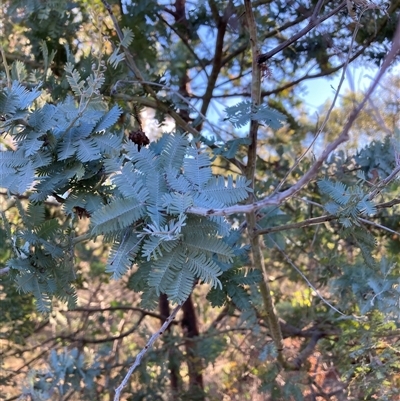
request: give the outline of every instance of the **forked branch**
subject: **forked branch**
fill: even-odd
[[[339,137],[329,144],[306,173],[291,187],[284,191],[274,194],[256,202],[250,204],[240,205],[235,205],[227,208],[211,209],[200,207],[191,207],[186,212],[203,216],[227,216],[239,213],[250,213],[266,206],[278,206],[301,190],[312,180],[316,177],[321,167],[332,152],[349,139],[349,132],[353,124],[385,73],[396,58],[400,50],[400,20],[399,20],[392,44],[391,49],[387,55],[381,67],[360,104],[351,112],[343,129]],[[397,174],[397,171],[392,174]]]

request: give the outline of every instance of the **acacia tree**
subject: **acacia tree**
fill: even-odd
[[[115,399],[155,399],[220,399],[223,393],[241,399],[253,391],[271,399],[329,399],[393,397],[398,390],[386,384],[389,377],[395,381],[398,359],[388,346],[397,338],[393,329],[398,317],[398,217],[395,212],[400,138],[396,123],[386,140],[371,142],[349,157],[337,149],[351,138],[353,123],[399,52],[400,32],[395,33],[399,2],[393,1],[387,8],[364,2],[231,2],[152,1],[114,4],[103,1],[89,5],[84,1],[71,3],[60,0],[44,4],[33,2],[5,2],[2,6],[4,35],[2,46],[3,68],[0,102],[2,151],[0,160],[2,196],[3,286],[10,311],[5,318],[8,340],[4,344],[4,384],[11,386],[25,368],[33,368],[35,359],[48,357],[49,366],[45,372],[30,371],[22,393],[35,399],[76,399],[102,397],[115,391]],[[380,71],[363,98],[354,102],[351,112],[333,137],[327,130],[331,109],[316,128],[301,115],[300,84],[306,80],[344,71],[356,58],[380,63]],[[158,123],[174,122],[174,129],[155,138],[143,120],[142,108],[153,109]],[[238,364],[227,372],[235,379],[225,380],[223,371],[216,370],[217,379],[211,380],[207,368],[218,361]],[[303,140],[309,132],[328,141],[313,155]],[[35,346],[50,327],[57,332],[35,355]],[[333,367],[323,375],[312,375],[322,361]],[[56,299],[66,303],[71,312],[51,308]],[[152,352],[147,349],[164,333],[164,344]],[[136,360],[132,341],[144,343]],[[97,353],[92,361],[85,360],[90,345]],[[129,375],[138,368],[140,378],[132,381]],[[70,351],[61,351],[59,345],[75,345]],[[106,251],[109,255],[104,271],[101,262]],[[103,304],[100,292],[107,293],[108,306]],[[32,358],[15,367],[16,358]],[[159,323],[144,323],[149,316]],[[172,322],[177,315],[181,330]],[[150,344],[143,346],[150,331]],[[235,349],[243,356],[229,355]],[[107,283],[109,276],[120,281]],[[91,316],[100,312],[99,322]],[[359,387],[362,379],[370,384]]]

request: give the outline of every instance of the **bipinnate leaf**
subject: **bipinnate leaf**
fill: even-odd
[[[92,230],[92,234],[96,235],[109,233],[123,229],[145,216],[146,210],[144,204],[139,202],[136,198],[132,197],[130,198],[120,198],[114,199],[111,203],[106,205],[99,210],[93,213],[91,222],[93,226]]]

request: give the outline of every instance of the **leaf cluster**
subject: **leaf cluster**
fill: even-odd
[[[187,209],[191,206],[214,208],[226,207],[245,200],[250,192],[249,183],[245,178],[238,176],[235,182],[231,175],[226,178],[214,176],[211,169],[211,160],[207,153],[180,134],[164,134],[159,141],[139,150],[137,146],[129,143],[124,146],[124,154],[117,165],[115,160],[106,165],[106,170],[112,172],[110,179],[115,192],[112,200],[92,215],[92,232],[95,236],[100,234],[114,238],[115,242],[108,261],[107,270],[116,278],[120,278],[135,261],[139,264],[138,270],[131,278],[131,286],[137,291],[149,292],[156,296],[163,292],[173,301],[181,303],[189,296],[196,281],[200,280],[214,287],[222,287],[218,277],[222,274],[222,264],[231,263],[235,255],[232,247],[225,240],[231,229],[229,223],[222,217],[206,218],[187,214]],[[151,301],[147,299],[145,306],[153,305]]]

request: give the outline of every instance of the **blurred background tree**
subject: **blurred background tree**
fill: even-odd
[[[400,334],[398,325],[399,235],[399,181],[390,182],[378,198],[375,216],[357,219],[360,230],[350,231],[345,222],[325,206],[327,194],[315,180],[281,205],[262,208],[256,225],[263,240],[262,251],[283,338],[284,352],[288,365],[283,368],[277,362],[277,350],[263,316],[263,302],[258,283],[261,277],[252,271],[246,255],[237,255],[231,275],[222,276],[228,296],[197,285],[177,318],[137,370],[124,391],[124,400],[396,400],[400,393],[398,346]],[[249,155],[248,124],[234,124],[225,109],[251,98],[252,68],[248,21],[241,1],[110,1],[112,12],[121,27],[129,28],[133,35],[129,48],[143,80],[122,60],[113,69],[111,56],[120,43],[115,28],[102,0],[3,1],[1,7],[2,88],[7,87],[7,62],[18,80],[30,89],[38,80],[42,81],[42,102],[57,104],[71,94],[65,67],[69,61],[85,80],[92,73],[99,51],[107,64],[99,95],[111,108],[116,102],[123,112],[115,125],[125,138],[138,144],[137,135],[143,134],[141,146],[157,140],[163,131],[201,132],[201,141],[215,157],[212,171],[222,175],[239,174]],[[160,295],[158,310],[144,309],[137,291],[136,265],[121,280],[111,280],[106,268],[109,246],[106,240],[80,241],[74,249],[73,271],[78,303],[71,311],[60,299],[53,299],[51,313],[38,313],[33,295],[17,292],[7,261],[12,257],[13,239],[7,236],[7,224],[16,232],[25,228],[20,212],[28,207],[28,194],[11,194],[5,189],[0,192],[2,219],[0,238],[1,399],[110,400],[139,351],[172,311],[166,295]],[[309,154],[289,172],[319,130],[329,106],[321,106],[321,117],[317,123],[304,106],[305,83],[319,77],[337,77],[349,60],[359,66],[380,65],[390,48],[399,15],[400,1],[395,0],[366,10],[351,1],[351,10],[341,1],[260,1],[252,1],[261,53],[266,54],[263,65],[262,102],[286,117],[286,125],[274,129],[266,124],[259,127],[254,188],[258,199],[271,194],[286,177],[281,190],[294,185],[312,165],[315,155]],[[327,178],[350,185],[364,185],[372,190],[396,168],[393,140],[399,129],[399,79],[393,71],[375,92],[350,131],[350,141],[325,162],[317,179]],[[316,153],[339,136],[353,107],[361,102],[364,92],[349,91],[342,96],[313,148]],[[64,229],[83,236],[88,232],[90,212],[75,206],[73,219],[68,214],[62,198],[54,196],[44,200],[46,220],[56,219]],[[0,134],[0,150],[13,149],[10,136]],[[240,214],[227,217],[232,226],[243,227],[246,223]],[[236,241],[246,247],[250,239],[244,230]],[[95,192],[97,182],[86,181],[86,189]],[[337,309],[332,309],[318,294]]]

